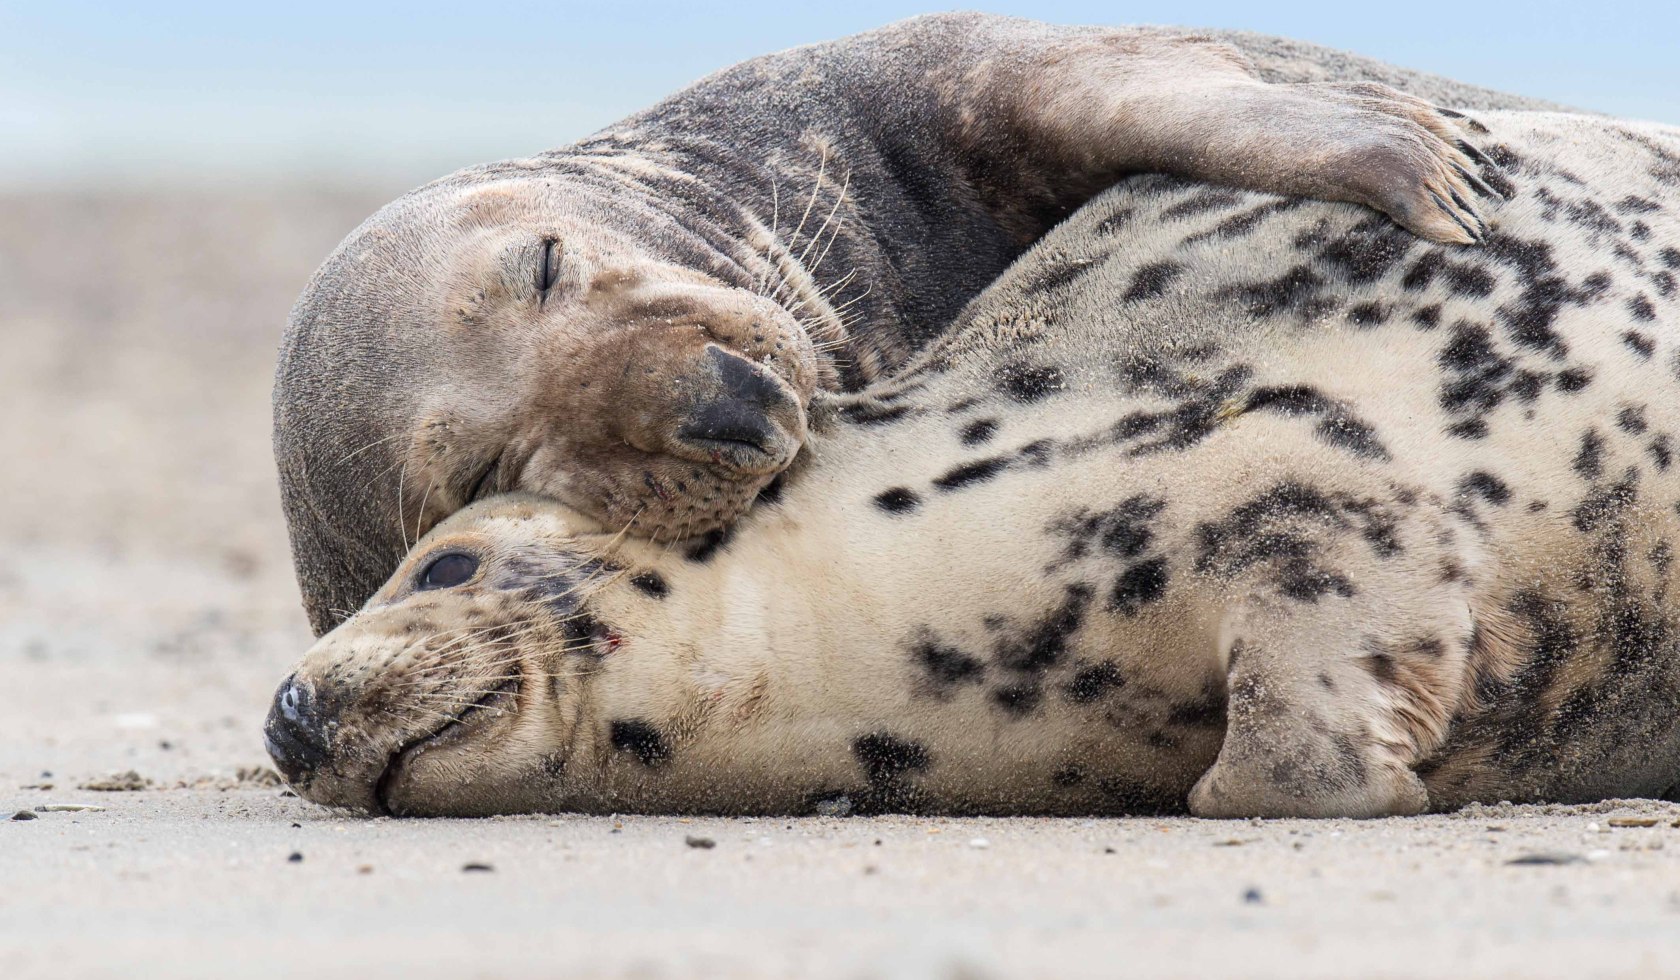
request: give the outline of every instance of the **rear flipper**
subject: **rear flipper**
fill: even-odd
[[[1428,807],[1428,794],[1412,768],[1440,744],[1463,691],[1471,621],[1464,576],[1433,520],[1418,520],[1399,530],[1408,550],[1379,559],[1340,528],[1289,529],[1284,559],[1253,564],[1242,577],[1256,589],[1227,616],[1222,640],[1228,660],[1227,730],[1219,756],[1188,796],[1192,814],[1204,817],[1374,817],[1420,813]]]

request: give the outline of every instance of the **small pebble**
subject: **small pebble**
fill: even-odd
[[[977,849],[984,849],[989,848],[989,841],[985,838],[974,838],[969,841],[969,847]]]
[[[1607,821],[1609,826],[1617,828],[1644,828],[1655,827],[1659,821],[1654,818],[1637,818],[1626,817],[1622,818],[1613,818]]]
[[[1117,853],[1116,849],[1112,847],[1104,847],[1103,853],[1111,855]]]
[[[301,863],[304,859],[302,852],[292,852],[287,859],[289,863]]]
[[[11,819],[15,821],[23,821],[34,820],[38,818],[37,814],[30,810],[21,810],[16,812],[12,815]]]
[[[1263,904],[1264,900],[1261,890],[1256,887],[1249,887],[1243,894],[1243,900],[1245,904]]]
[[[87,804],[44,804],[34,808],[35,812],[40,813],[65,812],[75,813],[84,812],[103,812],[106,808],[102,806]]]
[[[850,815],[853,809],[853,802],[847,794],[820,800],[814,804],[814,811],[816,815],[824,817],[842,817]]]
[[[372,865],[364,864],[357,867],[357,873],[363,875],[367,875],[372,873],[374,869]]]
[[[462,872],[494,872],[493,866],[487,863],[472,862],[462,865]]]
[[[716,842],[713,838],[689,835],[685,837],[685,842],[688,847],[698,849],[711,849],[716,846]]]

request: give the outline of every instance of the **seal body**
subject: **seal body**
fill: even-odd
[[[1265,83],[1235,47],[1182,31],[1058,27],[980,15],[939,15],[738,64],[591,138],[535,157],[473,167],[417,190],[372,216],[322,265],[295,307],[282,349],[275,390],[275,449],[300,583],[314,628],[326,630],[377,590],[413,539],[466,502],[494,492],[539,492],[638,535],[671,540],[727,526],[798,453],[814,394],[857,389],[904,364],[1019,253],[1096,191],[1129,172],[1165,172],[1256,189],[1368,204],[1437,241],[1469,241],[1482,233],[1463,122],[1383,85],[1348,78]]]
[[[985,813],[1128,813],[1183,809],[1205,816],[1380,816],[1487,801],[1573,801],[1673,794],[1680,780],[1680,639],[1671,576],[1680,523],[1679,432],[1680,131],[1577,116],[1493,113],[1490,181],[1511,194],[1484,249],[1431,246],[1354,209],[1142,177],[1101,196],[1017,263],[901,378],[817,407],[809,455],[734,530],[672,545],[640,540],[533,496],[489,500],[439,525],[361,613],[321,640],[283,686],[269,729],[277,761],[300,793],[319,802],[409,813],[483,813],[548,809],[769,812],[893,809]]]

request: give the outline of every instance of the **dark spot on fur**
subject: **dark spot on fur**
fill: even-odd
[[[1307,385],[1291,385],[1287,386],[1266,386],[1255,388],[1244,402],[1248,411],[1276,411],[1286,415],[1318,414],[1327,411],[1332,403],[1315,388]]]
[[[1433,304],[1419,309],[1412,314],[1410,320],[1421,328],[1427,330],[1432,330],[1439,326],[1442,309],[1441,304]]]
[[[685,556],[688,561],[699,563],[707,563],[721,550],[727,546],[733,534],[733,528],[721,528],[702,536],[686,550]]]
[[[1077,560],[1086,556],[1095,542],[1105,553],[1124,559],[1132,559],[1141,555],[1151,542],[1153,523],[1165,506],[1164,500],[1135,494],[1108,511],[1095,513],[1083,510],[1072,517],[1060,520],[1051,525],[1051,530],[1066,536],[1070,540],[1061,562]]]
[[[1031,467],[1040,467],[1048,465],[1055,452],[1055,442],[1050,439],[1039,439],[1025,445],[1020,448],[1017,453],[1019,461],[1024,465]]]
[[[1275,279],[1228,288],[1221,291],[1220,297],[1235,300],[1243,304],[1250,315],[1261,318],[1270,317],[1282,311],[1291,311],[1308,318],[1324,315],[1334,310],[1338,302],[1321,295],[1327,283],[1308,266],[1298,265]]]
[[[904,513],[915,509],[920,503],[920,499],[911,489],[904,487],[895,487],[877,494],[873,499],[874,504],[879,508],[890,513]]]
[[[1666,471],[1673,463],[1673,451],[1670,437],[1666,434],[1660,434],[1653,438],[1647,449],[1654,463],[1660,471]]]
[[[992,696],[995,702],[1008,714],[1019,717],[1029,714],[1036,708],[1042,699],[1042,692],[1036,682],[1020,682],[1005,685],[994,690]]]
[[[1104,661],[1099,663],[1082,665],[1075,673],[1064,689],[1064,696],[1068,701],[1084,704],[1099,700],[1112,691],[1121,689],[1126,683],[1118,665],[1112,661]]]
[[[1318,535],[1351,526],[1346,506],[1316,489],[1293,481],[1277,484],[1229,512],[1223,520],[1203,523],[1197,526],[1199,548],[1195,568],[1200,572],[1233,577],[1253,569],[1265,568],[1265,579],[1284,596],[1301,602],[1314,602],[1330,593],[1349,598],[1357,590],[1346,576],[1320,563],[1325,544]]]
[[[1346,409],[1338,405],[1331,410],[1315,429],[1316,436],[1333,447],[1347,451],[1360,458],[1385,462],[1391,458],[1387,449],[1376,437],[1374,428],[1368,423],[1348,413]]]
[[[663,599],[669,594],[669,588],[664,578],[657,571],[649,570],[637,574],[630,578],[631,585],[652,598]]]
[[[979,660],[953,647],[941,645],[929,638],[916,642],[912,649],[912,656],[940,692],[945,692],[956,686],[967,683],[979,683],[984,673],[984,666]]]
[[[1495,283],[1491,274],[1476,266],[1451,260],[1445,252],[1439,249],[1431,249],[1423,254],[1407,271],[1401,281],[1402,288],[1412,291],[1427,289],[1438,279],[1445,281],[1453,295],[1477,298],[1487,297],[1492,292]]]
[[[1368,328],[1382,325],[1388,318],[1388,314],[1382,305],[1376,302],[1368,302],[1355,305],[1349,309],[1347,315],[1351,322],[1358,326]]]
[[[1362,664],[1378,683],[1392,684],[1396,681],[1397,673],[1393,658],[1385,653],[1367,654],[1362,660]]]
[[[1630,406],[1622,407],[1617,416],[1617,426],[1625,432],[1632,434],[1640,434],[1647,430],[1648,425],[1643,406]]]
[[[1133,302],[1160,296],[1164,293],[1173,281],[1184,269],[1179,263],[1167,261],[1145,265],[1139,268],[1122,298],[1122,302]]]
[[[1650,336],[1634,330],[1627,330],[1621,336],[1624,344],[1642,359],[1649,359],[1653,354],[1655,347],[1655,342]]]
[[[617,720],[610,723],[609,731],[610,743],[615,750],[631,752],[643,765],[653,767],[662,764],[671,758],[672,750],[662,733],[650,722],[643,720]]]
[[[1062,604],[1048,614],[1046,618],[1018,636],[1007,637],[999,641],[995,653],[996,661],[1005,669],[1028,673],[1041,673],[1053,666],[1065,655],[1069,639],[1080,629],[1091,595],[1091,587],[1081,584],[1067,586]]]
[[[1636,499],[1639,475],[1637,469],[1629,468],[1621,480],[1609,486],[1599,486],[1588,492],[1574,512],[1574,524],[1582,533],[1596,530],[1612,519]]]
[[[1653,321],[1656,317],[1656,311],[1650,300],[1642,294],[1636,296],[1627,303],[1630,314],[1637,320],[1644,321]]]
[[[1057,769],[1051,776],[1052,785],[1062,788],[1072,788],[1080,785],[1086,780],[1086,774],[1079,766],[1069,764]]]
[[[1130,566],[1118,579],[1109,600],[1109,610],[1128,616],[1136,616],[1143,606],[1159,600],[1164,593],[1170,577],[1166,557],[1155,557]]]
[[[1066,387],[1061,370],[1054,366],[1039,366],[1012,364],[1006,366],[998,372],[998,382],[1000,389],[1012,399],[1021,403],[1035,402]]]
[[[1211,211],[1228,209],[1240,203],[1242,199],[1237,193],[1227,189],[1214,187],[1200,188],[1193,194],[1161,210],[1160,215],[1161,220],[1173,220]]]
[[[990,480],[1007,467],[1007,460],[997,457],[966,463],[954,468],[933,481],[933,485],[940,490],[948,492]]]
[[[1666,574],[1674,559],[1674,553],[1672,545],[1665,539],[1659,541],[1651,547],[1647,553],[1647,560],[1659,575]]]
[[[995,419],[986,418],[973,421],[961,429],[960,440],[964,446],[974,446],[985,442],[992,438],[999,426],[999,422]]]
[[[1588,430],[1583,434],[1578,451],[1572,464],[1572,469],[1585,480],[1596,480],[1602,473],[1603,440],[1596,430]]]
[[[887,406],[870,403],[847,405],[838,412],[846,420],[855,424],[869,426],[884,425],[901,420],[911,412],[910,406]]]
[[[1503,506],[1509,501],[1511,494],[1507,485],[1497,477],[1485,471],[1473,471],[1462,478],[1458,485],[1458,493],[1464,497],[1477,497],[1494,505]]]
[[[1593,376],[1589,370],[1581,368],[1571,368],[1559,372],[1556,377],[1556,385],[1560,391],[1568,393],[1575,393],[1584,389],[1591,383]]]
[[[1050,267],[1026,285],[1025,290],[1030,295],[1041,294],[1063,290],[1081,279],[1095,269],[1100,267],[1101,263],[1096,261],[1082,259],[1067,261]]]
[[[852,750],[871,788],[864,798],[857,801],[859,813],[876,813],[906,808],[913,804],[915,795],[911,787],[905,785],[904,778],[912,774],[925,771],[931,764],[931,758],[925,747],[918,743],[881,732],[859,736],[853,741]]]

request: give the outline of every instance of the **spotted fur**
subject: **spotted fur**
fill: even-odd
[[[529,497],[490,501],[440,526],[371,605],[308,655],[297,675],[340,710],[332,763],[293,782],[317,801],[433,813],[555,809],[804,812],[816,804],[950,812],[1368,816],[1450,808],[1475,800],[1580,800],[1671,793],[1680,781],[1680,609],[1669,590],[1680,490],[1669,461],[1680,424],[1680,131],[1562,114],[1486,114],[1496,152],[1483,177],[1512,191],[1483,249],[1415,241],[1354,208],[1219,191],[1163,178],[1135,178],[1094,201],[1016,264],[933,349],[896,379],[817,411],[811,453],[790,473],[778,502],[756,508],[708,557],[609,534],[586,517]],[[377,715],[426,706],[383,699],[395,635],[417,616],[517,624],[534,616],[522,594],[497,583],[417,594],[414,571],[442,548],[575,570],[589,557],[616,567],[568,584],[569,613],[591,625],[578,643],[521,642],[509,710],[468,714],[440,736]],[[461,671],[449,704],[475,700],[474,657],[442,652],[430,677]],[[1123,243],[1104,231],[1123,214],[1133,232]],[[659,596],[633,583],[653,573],[667,586]],[[563,757],[561,776],[535,761]]]

